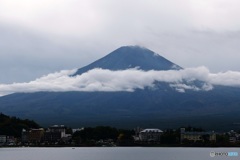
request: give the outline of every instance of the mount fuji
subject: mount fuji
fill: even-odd
[[[113,70],[123,70],[131,68],[138,68],[145,71],[150,70],[160,70],[181,69],[181,67],[175,64],[156,53],[148,49],[138,46],[125,46],[117,49],[106,56],[92,63],[91,64],[79,69],[78,70],[74,75],[78,75],[86,72],[90,70],[95,68],[99,68]]]
[[[236,128],[240,121],[240,89],[236,87],[216,86],[212,90],[206,91],[199,90],[199,91],[188,90],[183,93],[177,91],[166,82],[154,82],[155,88],[136,89],[132,92],[122,91],[111,92],[97,91],[88,92],[84,91],[48,92],[22,93],[16,93],[0,97],[0,111],[9,115],[24,118],[32,119],[45,126],[55,124],[63,124],[74,127],[104,125],[108,125],[125,128],[130,128],[138,126],[145,127],[151,127],[168,128],[179,127],[182,125],[193,125],[211,129],[225,130],[229,129]],[[93,69],[100,68],[113,71],[126,70],[134,68],[144,71],[167,71],[171,70],[176,71],[183,69],[183,68],[146,48],[135,46],[125,46],[119,48],[102,58],[82,68],[78,69],[75,73],[70,76],[74,77],[83,75]],[[192,82],[197,86],[202,85],[201,80]]]

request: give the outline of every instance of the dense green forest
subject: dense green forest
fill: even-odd
[[[23,120],[16,117],[12,117],[5,115],[2,113],[0,113],[0,135],[6,135],[10,136],[21,137],[21,133],[22,129],[37,128],[41,127],[35,122],[31,120],[27,119],[25,119]]]

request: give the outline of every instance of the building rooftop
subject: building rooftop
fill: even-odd
[[[155,132],[162,133],[163,131],[159,129],[145,129],[140,132],[140,133],[153,132]]]
[[[191,135],[204,135],[208,134],[211,135],[216,133],[214,132],[184,132],[180,134]]]

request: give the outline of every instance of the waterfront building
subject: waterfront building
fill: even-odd
[[[232,130],[227,133],[229,137],[229,142],[232,143],[236,143],[240,141],[240,134],[236,132],[233,130]]]
[[[181,128],[181,132],[180,135],[181,133],[180,139],[181,137],[181,143],[185,142],[183,141],[199,142],[203,142],[207,141],[212,142],[216,142],[216,133],[214,131],[210,132],[199,132],[189,131],[185,131],[185,128]]]
[[[0,145],[3,144],[5,144],[7,141],[7,136],[5,135],[0,135]]]
[[[27,132],[24,128],[22,131],[22,135],[21,140],[22,138],[22,143],[40,143],[43,139],[44,133],[44,129],[42,128],[38,128],[40,129],[31,129],[28,131]]]
[[[61,138],[65,137],[66,133],[66,127],[63,125],[54,125],[50,127],[49,127],[48,131],[54,133],[60,133]]]
[[[38,143],[42,141],[43,139],[44,133],[44,129],[42,128],[38,128],[40,129],[31,129],[29,132],[28,136],[29,142],[34,143]]]
[[[45,133],[44,137],[44,141],[50,143],[50,144],[61,143],[66,143],[71,139],[71,135],[70,134],[66,134],[66,127],[63,125],[54,125],[50,127],[49,127]]]
[[[140,131],[139,135],[139,139],[140,141],[151,142],[160,142],[162,133],[163,133],[163,131],[159,129],[145,129],[141,131]]]

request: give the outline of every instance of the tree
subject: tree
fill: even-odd
[[[8,116],[1,113],[0,114],[0,134],[6,135],[10,136],[21,137],[22,128],[23,129],[27,129],[27,130],[31,128],[38,128],[41,126],[35,122],[31,120],[26,119],[24,120],[18,119],[20,118],[12,117]]]

